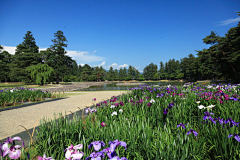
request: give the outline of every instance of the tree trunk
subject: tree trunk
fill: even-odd
[[[59,75],[55,76],[58,77],[56,79],[56,83],[59,84]]]
[[[43,87],[44,83],[43,78],[41,81],[41,84]]]

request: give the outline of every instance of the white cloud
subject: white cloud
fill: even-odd
[[[126,64],[122,64],[124,65],[120,65],[117,67],[121,68],[128,67],[128,65]]]
[[[228,19],[224,21],[219,22],[220,24],[218,25],[223,26],[228,25],[232,23],[239,22],[240,21],[240,17],[236,17],[238,18]]]
[[[114,68],[112,69],[117,69],[118,65],[117,63],[114,63],[108,66],[109,68],[112,67]]]
[[[3,49],[4,50],[8,52],[13,55],[14,53],[15,55],[16,47],[10,46],[6,46],[2,45]]]
[[[111,68],[109,67],[113,67],[114,71],[116,69],[120,70],[118,69],[123,68],[129,66],[127,64],[119,65],[117,63],[113,63],[113,64],[106,66],[105,64],[103,67],[108,70]]]
[[[83,63],[88,63],[86,64],[93,62],[97,62],[105,60],[105,57],[97,56],[92,54],[87,51],[73,51],[67,50],[67,55],[68,55],[78,62]]]
[[[16,47],[12,46],[7,46],[1,45],[3,46],[3,50],[5,50],[9,52],[10,54],[14,55],[16,50]],[[43,51],[41,50],[45,50],[48,48],[41,48],[38,50]]]
[[[93,62],[105,61],[105,57],[97,56],[93,54],[92,53],[96,53],[97,51],[96,50],[91,53],[90,54],[89,51],[79,51],[65,50],[67,51],[67,55],[68,55],[73,58],[71,59],[77,60],[75,61],[79,64],[85,63],[86,64]],[[4,49],[5,50],[9,52],[11,54],[15,54],[16,47],[10,46],[6,46],[2,45]],[[41,50],[45,50],[48,48],[41,48],[38,50],[43,51]]]
[[[113,69],[118,69],[126,67],[127,69],[128,65],[129,64],[123,64],[119,65],[116,63],[112,63],[112,64],[107,66],[105,61],[105,57],[104,57],[93,55],[93,53],[96,53],[96,50],[91,53],[88,52],[90,51],[76,51],[66,50],[68,55],[74,59],[79,64],[77,65],[85,66],[83,65],[87,64],[91,65],[88,63],[103,61],[98,65],[97,65],[93,67],[100,66],[98,67],[102,66],[104,69],[109,70],[110,67],[113,67]],[[6,46],[2,45],[4,49],[2,50],[5,50],[9,52],[11,54],[15,54],[16,47],[10,46]],[[38,50],[43,51],[41,50],[45,50],[48,48],[41,48]],[[140,67],[136,67],[134,68],[140,69]],[[140,72],[142,72],[141,70]]]
[[[47,49],[48,48],[39,48],[39,51],[43,51]]]
[[[99,66],[104,66],[105,65],[105,61],[103,62],[97,66],[101,67]]]

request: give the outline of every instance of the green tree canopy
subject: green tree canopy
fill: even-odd
[[[9,78],[10,66],[10,64],[12,60],[12,55],[6,51],[2,51],[3,49],[3,48],[0,44],[0,69],[1,67],[0,72],[0,83],[1,81],[1,80],[5,80],[6,83]]]
[[[144,68],[143,72],[144,78],[150,80],[150,79],[153,80],[154,79],[154,75],[158,72],[158,68],[157,65],[156,65],[152,63],[148,65]]]
[[[44,64],[38,63],[40,64],[30,66],[26,68],[26,71],[31,73],[31,78],[36,82],[34,83],[39,84],[44,85],[50,77],[51,77],[54,70],[54,69],[46,64]]]
[[[61,76],[63,81],[63,79],[64,75],[68,74],[70,72],[68,68],[73,64],[73,61],[71,57],[67,56],[66,55],[65,47],[67,47],[67,43],[66,45],[67,40],[62,31],[61,32],[60,30],[55,33],[54,34],[55,39],[52,40],[53,44],[53,45],[50,46],[45,53],[47,55],[43,56],[46,58],[46,64],[47,64],[54,69],[54,73],[56,80],[57,84],[59,84],[60,78]]]
[[[21,81],[30,82],[31,77],[30,74],[26,73],[25,71],[26,67],[33,65],[35,65],[42,62],[41,57],[40,59],[39,54],[38,52],[39,48],[36,44],[35,40],[31,32],[29,31],[27,31],[27,35],[26,33],[24,38],[23,36],[23,42],[16,47],[16,51],[14,57],[13,55],[11,66],[10,64],[11,71],[10,76],[13,82],[14,81]]]

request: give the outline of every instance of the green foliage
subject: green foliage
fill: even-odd
[[[26,71],[31,72],[31,78],[34,79],[36,84],[40,84],[42,85],[46,83],[46,82],[50,77],[54,71],[54,69],[46,64],[42,64],[38,63],[40,64],[30,66],[26,68]]]
[[[12,56],[12,61],[9,66],[10,66],[11,70],[10,73],[10,77],[12,81],[20,81],[31,82],[31,75],[26,72],[25,71],[26,67],[33,65],[35,65],[42,62],[42,60],[38,52],[39,47],[37,46],[34,38],[30,31],[27,31],[27,33],[24,38],[23,36],[24,41],[16,47],[16,52],[14,56]]]
[[[152,79],[150,80],[154,79],[154,75],[159,71],[157,71],[158,69],[157,65],[156,65],[152,63],[150,64],[144,68],[143,73],[145,79],[149,80]]]
[[[26,33],[24,38],[23,36],[24,41],[20,44],[17,46],[16,51],[16,56],[17,54],[26,53],[37,53],[39,52],[39,48],[36,44],[35,39],[33,36],[31,31],[27,31],[27,35]]]
[[[167,79],[166,78],[165,74],[166,76],[164,64],[161,60],[160,65],[159,74],[159,78],[163,80],[163,79]]]
[[[83,159],[85,159],[95,150],[92,148],[88,149],[89,144],[95,141],[102,141],[107,145],[101,148],[101,150],[109,146],[107,142],[117,140],[126,142],[127,148],[126,150],[119,145],[116,149],[117,155],[129,159],[184,159],[197,159],[201,160],[210,159],[225,159],[234,160],[240,158],[239,150],[240,144],[234,137],[228,138],[229,134],[239,134],[239,127],[231,121],[237,122],[240,118],[239,103],[236,101],[223,99],[224,103],[220,104],[218,100],[214,98],[220,97],[219,93],[221,93],[219,87],[212,88],[198,84],[188,85],[183,86],[168,86],[163,87],[143,86],[138,89],[133,89],[131,93],[122,95],[117,101],[122,101],[123,105],[119,106],[114,104],[117,102],[101,102],[94,107],[98,111],[95,113],[90,113],[85,119],[81,119],[80,115],[75,113],[71,121],[68,116],[61,118],[65,115],[59,114],[59,119],[47,120],[41,121],[37,135],[35,148],[41,156],[45,152],[47,156],[51,156],[55,159],[63,159],[65,154],[63,150],[72,144],[75,145],[82,143],[84,155]],[[235,95],[239,96],[240,90],[238,89],[233,90],[234,86],[233,84],[231,90],[221,90],[227,95],[231,96]],[[207,109],[199,109],[200,103],[205,106],[215,105],[214,109],[207,110],[215,114],[206,114]],[[204,99],[211,96],[201,97],[204,92],[212,93],[213,98],[209,101]],[[199,134],[188,133],[192,129]],[[100,122],[105,122],[106,126],[102,127]],[[205,115],[208,115],[208,119],[202,120]],[[168,113],[164,114],[165,108],[168,108]],[[185,127],[177,126],[180,124],[186,124]],[[228,120],[229,122],[221,123],[222,120]],[[110,115],[115,111],[117,115]],[[162,94],[165,96],[155,98]],[[124,112],[118,112],[121,108]],[[197,105],[196,100],[201,102]],[[153,98],[155,102],[150,102]],[[138,103],[141,99],[142,103]],[[112,105],[116,107],[108,107]],[[106,155],[104,159],[108,159]],[[225,88],[223,84],[222,88]]]
[[[16,88],[8,89],[1,90],[0,95],[0,107],[6,107],[7,104],[11,106],[13,106],[20,101],[22,102],[27,101],[38,101],[39,99],[43,100],[43,98],[49,98],[53,95],[51,93],[47,92],[43,92],[40,90],[36,90],[31,88],[17,87]]]
[[[45,63],[47,64],[54,69],[54,73],[56,80],[56,81],[58,85],[61,77],[63,80],[64,75],[75,71],[72,70],[73,66],[76,70],[76,62],[70,57],[65,54],[68,52],[66,52],[64,47],[67,47],[67,43],[66,45],[67,40],[62,31],[60,31],[60,30],[55,33],[54,34],[55,39],[52,40],[53,43],[54,44],[49,47],[46,52],[44,52],[45,55],[44,56],[46,59]]]
[[[155,74],[153,77],[154,80],[158,80],[159,79],[159,75],[160,74],[156,73]]]
[[[107,80],[112,81],[114,80],[115,76],[113,75],[115,75],[112,65],[107,73]]]
[[[183,79],[184,75],[184,73],[179,73],[176,78],[179,79]]]
[[[144,81],[145,79],[142,73],[141,76],[140,74],[138,80],[140,81]]]
[[[9,73],[10,71],[10,64],[12,61],[12,55],[10,54],[6,51],[1,51],[1,49],[3,49],[0,45],[0,69],[1,67],[0,74],[0,83],[2,79],[3,80],[6,82],[10,79]]]

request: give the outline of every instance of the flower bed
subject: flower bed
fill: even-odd
[[[0,90],[0,108],[4,108],[14,106],[23,104],[27,102],[33,102],[42,101],[46,99],[47,98],[52,98],[53,95],[47,91],[45,92],[32,88],[16,87],[17,88],[12,88],[4,89]]]
[[[113,96],[108,102],[104,101],[95,104],[95,108],[88,108],[84,111],[89,114],[86,119],[81,119],[81,115],[74,115],[73,121],[63,117],[59,118],[57,123],[54,119],[47,122],[47,120],[42,121],[37,133],[36,142],[33,144],[36,154],[27,154],[31,151],[22,151],[22,155],[31,159],[40,155],[44,155],[44,158],[49,157],[49,159],[117,159],[135,159],[139,160],[144,159],[240,159],[240,132],[239,128],[240,114],[240,106],[239,102],[240,96],[240,85],[217,85],[215,84],[206,86],[198,84],[189,83],[182,86],[167,86],[163,87],[155,86],[140,86],[136,88],[132,88],[131,94],[122,95],[119,99]],[[13,150],[17,153],[19,146],[15,146],[10,147],[10,140],[7,145],[9,146],[2,149],[10,154]]]

